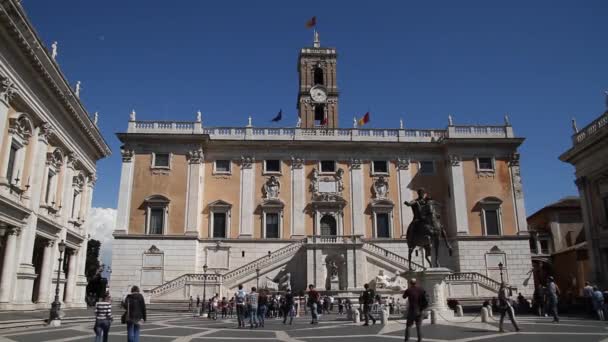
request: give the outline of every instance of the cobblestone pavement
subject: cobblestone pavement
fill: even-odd
[[[212,321],[205,318],[196,318],[180,313],[170,313],[150,319],[142,327],[141,342],[172,341],[182,342],[191,341],[288,341],[299,342],[346,341],[350,342],[403,340],[404,321],[391,321],[385,326],[378,324],[366,327],[346,321],[333,315],[323,317],[319,325],[311,325],[306,317],[294,319],[294,325],[283,325],[281,320],[268,319],[264,328],[254,329],[237,329],[234,319]],[[578,342],[597,341],[608,342],[608,322],[603,322],[573,318],[565,318],[558,324],[551,323],[549,319],[534,317],[522,317],[518,319],[523,331],[519,333],[511,332],[499,333],[497,323],[466,322],[472,318],[463,317],[459,322],[445,322],[435,325],[423,325],[424,341],[457,341],[461,342],[478,341],[525,342],[523,341]],[[57,328],[34,328],[10,330],[0,332],[0,342],[69,341],[93,341],[92,323],[82,324],[66,324]],[[126,326],[116,322],[112,326],[109,341],[126,341]],[[513,330],[511,324],[506,324],[506,330]],[[413,336],[415,339],[415,329],[412,329]]]

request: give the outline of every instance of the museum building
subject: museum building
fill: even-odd
[[[527,296],[533,292],[532,269],[520,172],[518,148],[525,139],[516,137],[507,117],[503,123],[491,126],[457,125],[449,118],[447,127],[432,130],[405,128],[370,129],[338,127],[338,107],[340,94],[337,82],[337,53],[335,48],[322,46],[316,34],[313,46],[300,49],[298,61],[299,85],[297,95],[298,125],[287,128],[254,127],[251,117],[246,127],[209,127],[203,124],[201,112],[193,122],[140,121],[132,111],[126,132],[116,134],[122,143],[122,167],[113,253],[111,288],[113,298],[119,298],[131,285],[139,285],[150,301],[175,300],[211,293],[229,296],[239,284],[279,289],[289,287],[300,292],[310,283],[323,290],[357,291],[380,274],[390,278],[408,271],[408,246],[404,235],[413,217],[412,210],[403,202],[415,200],[417,188],[425,188],[432,198],[441,204],[441,220],[453,249],[450,256],[444,247],[440,252],[441,264],[454,272],[446,279],[450,298],[479,298],[493,296],[502,278]],[[422,250],[415,248],[411,257],[415,270],[430,268]]]

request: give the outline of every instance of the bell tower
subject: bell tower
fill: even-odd
[[[302,128],[312,128],[316,127],[333,128],[337,128],[338,124],[338,91],[336,77],[336,62],[337,56],[335,48],[320,47],[319,33],[315,29],[313,47],[302,48],[300,52],[298,62],[299,84],[298,99],[297,106]]]

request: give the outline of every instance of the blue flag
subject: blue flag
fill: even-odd
[[[277,122],[281,120],[282,118],[282,109],[281,109],[276,116],[277,117],[275,117],[270,121],[274,122]]]

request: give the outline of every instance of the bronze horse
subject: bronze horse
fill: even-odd
[[[440,267],[439,260],[439,242],[440,236],[444,241],[447,249],[451,252],[452,249],[447,238],[447,235],[440,221],[439,203],[430,199],[415,202],[410,204],[415,213],[415,218],[410,224],[407,235],[409,268],[412,271],[411,259],[415,247],[423,247],[426,259],[430,265],[433,265],[432,260],[432,251],[434,246],[435,262],[434,267]]]

